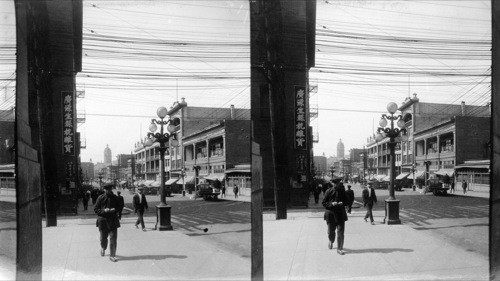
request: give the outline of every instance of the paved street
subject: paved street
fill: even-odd
[[[487,195],[470,192],[464,196],[463,194],[458,192],[447,196],[435,196],[430,193],[424,194],[418,191],[414,191],[410,189],[405,189],[402,191],[396,191],[395,195],[400,201],[400,218],[403,224],[407,225],[418,231],[424,232],[448,243],[451,243],[465,250],[478,253],[487,257],[489,254],[489,243],[488,239],[489,223],[489,200]],[[378,204],[374,207],[374,211],[380,211],[380,216],[374,219],[379,223],[383,222],[384,208],[384,201],[388,196],[388,190],[383,190],[377,189]],[[360,185],[352,185],[357,202],[362,202]],[[323,211],[322,206],[314,204],[313,198],[311,195],[309,203],[312,209],[321,212]],[[363,207],[354,209],[354,213],[360,212],[364,215],[365,211]],[[322,194],[319,199],[322,200]]]
[[[172,225],[175,231],[180,231],[194,239],[211,243],[241,256],[249,256],[250,252],[250,204],[248,196],[240,196],[240,200],[236,201],[229,196],[228,200],[223,199],[215,201],[206,201],[201,198],[193,199],[189,193],[184,196],[175,193],[172,197],[166,197],[167,204],[171,206],[171,219]],[[144,215],[147,230],[154,229],[156,222],[156,210],[155,206],[160,202],[159,196],[153,195],[147,195],[148,208]],[[125,207],[131,211],[124,214],[123,218],[131,218],[123,221],[123,227],[129,227],[134,228],[136,214],[133,212],[132,195],[126,190],[122,192],[125,203]],[[79,204],[78,217],[94,221],[96,217],[93,211],[93,206],[90,201],[88,210],[84,211],[81,203]]]

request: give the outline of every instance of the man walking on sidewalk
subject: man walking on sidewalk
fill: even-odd
[[[138,217],[135,225],[137,229],[140,222],[143,231],[146,231],[143,216],[145,209],[148,209],[148,206],[147,201],[145,196],[142,192],[143,188],[141,187],[137,187],[137,192],[134,196],[133,199],[133,203],[135,211],[135,214],[136,212]]]
[[[124,208],[124,199],[122,195],[121,197],[121,191],[117,191],[117,197],[121,208],[117,209],[118,219],[121,220],[123,208]]]
[[[233,192],[235,196],[235,198],[238,198],[238,193],[239,189],[238,185],[235,184],[233,190]]]
[[[337,254],[344,255],[343,247],[344,239],[345,221],[349,220],[348,219],[345,207],[347,201],[346,194],[343,184],[340,182],[333,186],[328,189],[325,194],[322,204],[326,210],[324,214],[324,219],[326,220],[328,227],[328,235],[329,241],[328,248],[331,249],[333,248],[333,244],[335,240],[335,230],[337,230]]]
[[[347,213],[350,214],[351,214],[352,206],[354,202],[355,196],[354,197],[354,192],[351,188],[351,185],[347,185],[348,189],[346,190],[347,202]]]
[[[117,229],[121,226],[117,214],[117,210],[123,208],[120,204],[116,195],[113,194],[112,189],[113,185],[107,185],[103,188],[107,191],[98,197],[96,203],[94,207],[94,211],[98,216],[97,220],[96,225],[99,229],[100,233],[101,256],[105,256],[105,250],[107,249],[108,241],[108,235],[110,242],[110,261],[116,262],[117,235],[118,233]]]
[[[366,188],[364,189],[363,190],[362,194],[364,206],[366,208],[367,212],[364,218],[365,222],[367,222],[367,218],[370,218],[371,224],[374,225],[374,221],[372,212],[373,204],[377,202],[377,198],[374,190],[371,183],[368,183]]]
[[[463,193],[465,194],[467,190],[467,183],[464,179],[462,183]]]

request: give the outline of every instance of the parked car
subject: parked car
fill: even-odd
[[[428,180],[425,192],[431,192],[435,195],[446,195],[449,188],[447,187],[443,187],[443,183],[438,179],[437,178],[433,178]]]
[[[159,194],[159,187],[153,186],[144,186],[143,189],[143,194],[148,195],[155,195]]]
[[[217,200],[220,193],[220,190],[218,190],[212,187],[210,184],[206,183],[202,183],[198,185],[196,191],[197,189],[196,196],[198,197],[202,197],[206,200]]]

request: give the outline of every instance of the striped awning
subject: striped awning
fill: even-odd
[[[217,178],[219,181],[223,181],[225,177],[225,174],[219,173],[214,173],[210,174],[204,177],[204,179],[209,180],[215,181]]]
[[[409,174],[408,179],[413,179],[413,178],[417,179],[423,177],[424,175],[424,171],[416,171],[414,174],[412,173]]]
[[[395,179],[397,180],[401,180],[405,178],[411,174],[409,173],[405,172],[407,173],[402,173],[398,175]]]
[[[454,169],[441,169],[435,172],[434,173],[438,175],[442,175],[442,176],[446,175],[450,176],[450,177],[454,175]]]
[[[171,185],[175,183],[180,179],[178,178],[172,178],[168,180],[165,182],[165,185]]]

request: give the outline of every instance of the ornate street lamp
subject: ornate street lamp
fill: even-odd
[[[176,127],[181,121],[177,118],[165,120],[163,119],[167,116],[168,110],[164,107],[159,107],[157,110],[157,114],[160,120],[152,119],[147,136],[147,140],[145,142],[144,146],[152,146],[154,142],[159,142],[160,162],[160,189],[161,193],[160,204],[156,206],[157,216],[157,221],[160,225],[158,229],[161,231],[168,230],[173,230],[171,223],[171,207],[166,203],[165,172],[164,157],[165,159],[165,152],[167,148],[165,145],[170,139],[170,144],[177,147],[178,143],[177,137],[175,133]],[[157,124],[160,125],[160,132],[157,132]],[[164,132],[164,126],[166,126],[167,132]]]
[[[395,188],[394,184],[395,176],[395,148],[397,143],[407,140],[405,125],[402,115],[394,115],[398,108],[397,103],[392,102],[387,105],[387,109],[390,115],[383,114],[381,119],[379,122],[380,127],[377,129],[376,140],[380,141],[386,137],[389,137],[390,159],[390,174],[389,197],[385,202],[385,215],[384,222],[388,224],[400,224],[401,222],[399,218],[399,203],[400,201],[395,198]],[[394,128],[394,122],[397,121],[397,125],[399,128]],[[386,127],[388,124],[388,119],[390,122],[390,127]]]

